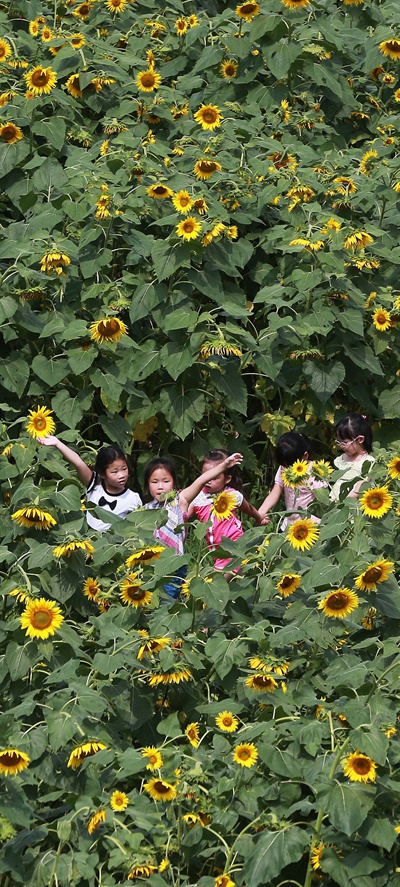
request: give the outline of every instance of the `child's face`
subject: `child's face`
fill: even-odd
[[[108,465],[104,472],[101,476],[104,481],[107,490],[111,493],[120,493],[125,489],[128,480],[129,470],[126,461],[123,459],[116,459]]]
[[[164,494],[174,489],[174,481],[170,472],[165,467],[160,467],[155,469],[150,476],[148,483],[150,495],[159,502]]]
[[[221,492],[231,479],[231,475],[226,475],[223,471],[214,478],[206,483],[204,488],[207,492],[211,494],[215,494]],[[202,471],[205,472],[215,467],[216,462],[212,461],[205,461],[202,467]]]
[[[347,438],[343,439],[339,437],[336,440],[337,445],[341,448],[342,452],[350,458],[360,454],[364,452],[364,436],[360,435],[355,438]]]

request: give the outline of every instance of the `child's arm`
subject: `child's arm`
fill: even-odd
[[[243,456],[239,453],[235,453],[224,460],[215,464],[212,468],[207,471],[202,473],[191,485],[179,493],[178,500],[180,506],[183,512],[188,512],[190,516],[193,512],[188,510],[191,503],[202,489],[205,484],[230,468],[242,462]]]
[[[244,497],[242,503],[239,507],[240,510],[255,520],[258,525],[262,523],[264,515],[257,511],[251,503]]]
[[[283,491],[283,487],[279,484],[275,483],[270,492],[258,510],[258,514],[263,518],[265,518],[266,514],[273,508],[277,505],[279,501]]]
[[[60,452],[64,459],[70,463],[76,470],[79,478],[87,487],[92,479],[93,475],[92,471],[76,452],[70,448],[56,437],[52,435],[49,435],[45,437],[37,437],[38,442],[46,446],[54,446]]]

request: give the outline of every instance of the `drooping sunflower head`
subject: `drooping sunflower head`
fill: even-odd
[[[134,866],[130,871],[127,876],[127,880],[132,880],[149,878],[157,869],[157,866],[151,863],[152,862],[148,862],[143,864]]]
[[[101,344],[105,342],[118,342],[121,337],[128,334],[128,327],[117,317],[107,317],[92,323],[89,328],[90,335],[92,340]]]
[[[62,557],[70,557],[74,552],[82,550],[88,559],[94,552],[94,547],[89,540],[73,540],[73,541],[65,543],[55,547],[53,550],[53,556],[57,558]]]
[[[237,6],[235,11],[237,16],[243,19],[248,22],[251,22],[254,17],[260,13],[261,8],[259,3],[254,0],[249,0],[249,2],[242,3]]]
[[[278,688],[278,683],[271,674],[262,674],[258,674],[252,675],[245,680],[245,685],[251,689],[261,692],[273,692]]]
[[[317,524],[309,518],[299,519],[290,524],[286,537],[294,549],[305,550],[310,548],[317,540],[319,536],[319,529]]]
[[[101,751],[106,749],[107,747],[102,741],[88,741],[76,747],[71,753],[67,762],[67,766],[74,769],[78,768],[88,757],[91,757]]]
[[[144,641],[145,642],[141,645],[136,658],[140,661],[147,655],[152,656],[157,653],[164,649],[171,644],[171,639],[167,637],[159,637],[155,638],[150,638]]]
[[[346,617],[358,607],[359,601],[357,594],[348,588],[340,588],[331,592],[318,603],[318,609],[323,611],[324,615],[328,617],[334,617],[342,619]]]
[[[155,199],[162,199],[169,198],[173,197],[173,191],[167,186],[161,183],[159,184],[152,185],[147,188],[147,195]]]
[[[196,178],[199,179],[205,180],[209,179],[214,172],[222,171],[222,167],[220,163],[214,160],[202,158],[195,163],[193,170]]]
[[[186,682],[192,680],[192,674],[189,668],[181,668],[175,671],[173,670],[157,674],[153,674],[148,680],[149,686],[158,686],[168,684],[178,684],[182,682]]]
[[[83,94],[81,87],[80,89],[79,73],[74,73],[68,78],[66,82],[66,86],[67,92],[75,98],[81,98]]]
[[[238,728],[239,724],[239,720],[235,717],[233,713],[229,711],[223,711],[215,718],[215,722],[217,727],[225,732],[235,732]]]
[[[250,768],[255,764],[258,758],[258,752],[255,744],[250,742],[248,743],[242,743],[236,746],[232,752],[233,760],[243,767]]]
[[[136,82],[138,89],[142,92],[152,92],[160,87],[161,81],[161,76],[151,67],[146,70],[139,73],[136,78]]]
[[[41,598],[39,599],[30,599],[24,611],[20,617],[21,627],[26,630],[26,636],[37,639],[46,639],[54,634],[61,626],[64,619],[60,607],[54,602]]]
[[[280,579],[276,585],[277,590],[282,597],[287,597],[294,593],[299,586],[301,581],[301,577],[300,574],[294,573],[285,573]]]
[[[400,39],[393,38],[381,42],[379,45],[379,48],[383,55],[392,59],[396,61],[400,59]]]
[[[390,561],[382,559],[371,564],[355,579],[354,583],[357,588],[362,591],[375,591],[378,584],[387,580],[394,567],[394,563]]]
[[[29,410],[28,415],[29,421],[25,427],[31,437],[35,438],[47,436],[54,433],[56,427],[52,415],[53,415],[52,411],[43,406],[39,407],[36,409]]]
[[[56,525],[56,521],[51,514],[35,506],[25,506],[15,512],[11,515],[12,520],[18,525],[30,528],[34,528],[42,530],[46,530]]]
[[[393,502],[393,498],[386,486],[381,487],[374,487],[365,491],[360,498],[360,506],[361,510],[365,516],[373,518],[381,518],[391,509]]]
[[[213,130],[221,125],[222,119],[221,111],[214,105],[210,104],[208,105],[202,105],[194,115],[194,120],[201,125],[204,130]]]
[[[172,784],[160,779],[155,778],[144,784],[144,788],[154,800],[166,802],[174,799],[176,795],[176,789]]]
[[[92,4],[88,2],[82,2],[76,9],[72,11],[73,15],[83,20],[87,19],[89,15],[92,8]]]
[[[128,568],[134,567],[138,564],[148,564],[160,557],[161,553],[165,550],[164,546],[155,545],[137,550],[126,559],[125,563]]]
[[[123,811],[128,807],[129,803],[129,798],[127,794],[121,791],[117,790],[113,792],[110,801],[110,805],[113,811]]]
[[[0,749],[0,773],[6,776],[11,776],[16,775],[27,767],[29,766],[30,760],[29,756],[25,753],[15,748],[7,748],[3,749]]]
[[[376,782],[376,774],[377,764],[368,756],[356,750],[355,752],[344,759],[342,763],[344,773],[351,781],[367,783],[368,782]]]
[[[311,471],[312,476],[324,481],[328,480],[333,471],[332,467],[326,461],[321,459],[313,462],[312,466]]]
[[[8,144],[12,144],[23,138],[23,133],[20,127],[12,122],[8,122],[0,126],[0,138]]]
[[[90,835],[94,833],[106,819],[106,813],[105,809],[101,809],[91,816],[87,825],[87,830]]]
[[[68,255],[53,249],[54,251],[44,254],[41,260],[41,271],[49,275],[54,273],[60,276],[64,274],[64,269],[70,265],[71,261],[70,257]]]

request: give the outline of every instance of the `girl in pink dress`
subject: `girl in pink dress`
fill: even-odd
[[[215,477],[204,485],[202,490],[193,501],[189,508],[188,517],[194,516],[202,522],[211,522],[211,527],[207,528],[206,539],[207,545],[211,551],[215,550],[225,537],[231,540],[237,540],[243,533],[242,524],[236,513],[238,509],[252,517],[260,524],[261,517],[255,508],[245,499],[241,489],[241,480],[239,470],[236,465],[227,469],[224,464],[229,455],[227,450],[211,450],[204,458],[202,469],[204,473],[221,462],[221,472]],[[228,517],[219,517],[214,510],[214,502],[222,492],[228,493],[227,501],[232,509]],[[231,560],[230,558],[214,558],[214,565],[217,570],[225,570]]]
[[[277,505],[283,493],[286,511],[297,512],[285,517],[280,528],[282,532],[287,528],[288,524],[292,523],[302,516],[297,511],[306,512],[308,508],[315,499],[314,490],[318,488],[327,487],[326,481],[318,480],[309,473],[302,485],[294,488],[285,484],[282,475],[284,469],[289,467],[299,460],[307,463],[310,472],[313,464],[310,459],[311,445],[309,438],[299,432],[289,432],[282,435],[278,441],[276,455],[279,467],[274,480],[274,485],[259,509],[259,514],[264,518],[263,522],[268,523],[267,513]],[[319,524],[320,519],[314,515],[306,514],[310,518]]]

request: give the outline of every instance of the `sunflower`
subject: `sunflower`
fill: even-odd
[[[300,584],[301,580],[301,575],[294,573],[287,573],[282,575],[280,579],[276,585],[277,590],[282,597],[287,597],[294,593]]]
[[[70,256],[57,251],[53,251],[43,255],[41,259],[41,271],[50,275],[55,272],[59,276],[64,274],[64,268],[69,266],[71,262]]]
[[[144,784],[144,788],[153,799],[157,801],[170,801],[174,799],[176,795],[176,789],[172,784],[157,778],[155,778]]]
[[[4,749],[0,749],[0,773],[5,776],[16,775],[27,767],[29,766],[30,760],[29,756],[25,753],[15,748],[6,748]]]
[[[113,811],[124,811],[129,804],[129,797],[122,791],[117,790],[113,792],[110,801],[110,805]]]
[[[368,566],[354,581],[356,588],[362,591],[376,591],[377,584],[386,581],[394,568],[394,563],[387,560],[378,560]]]
[[[20,618],[21,627],[26,630],[26,636],[33,638],[46,639],[54,634],[60,627],[64,619],[60,607],[56,605],[53,601],[49,601],[44,598],[29,600],[25,609]]]
[[[348,588],[340,588],[331,592],[323,599],[318,604],[318,609],[323,611],[324,615],[328,617],[336,617],[342,619],[346,617],[358,607],[359,601],[357,594]]]
[[[189,740],[192,747],[197,748],[199,744],[199,726],[198,722],[194,722],[189,724],[185,731],[185,734]]]
[[[290,525],[286,535],[286,538],[295,549],[303,551],[310,548],[315,543],[319,536],[319,529],[315,522],[308,518],[296,520]]]
[[[0,62],[4,62],[12,53],[12,49],[10,44],[6,39],[2,38],[0,38]]]
[[[202,105],[194,115],[194,120],[205,130],[213,130],[221,125],[222,118],[219,109],[214,105],[211,104],[207,105]]]
[[[239,720],[234,716],[232,712],[228,711],[223,711],[215,718],[215,722],[217,727],[225,732],[235,732],[238,728],[239,724]]]
[[[156,185],[152,185],[147,188],[147,195],[155,199],[167,198],[171,198],[173,195],[173,191],[169,187],[161,183]]]
[[[54,433],[56,427],[52,417],[52,411],[43,406],[39,407],[35,410],[29,410],[28,415],[29,421],[25,427],[31,437],[35,438],[47,436]]]
[[[153,771],[159,769],[163,766],[163,758],[159,750],[155,747],[146,747],[141,751],[142,756],[148,759],[148,764],[146,764],[146,769]]]
[[[188,20],[182,16],[176,20],[174,25],[175,29],[176,32],[178,36],[182,36],[187,32],[189,25]]]
[[[72,11],[73,15],[83,20],[87,19],[90,13],[92,8],[92,4],[88,2],[82,2],[76,9]]]
[[[135,574],[130,574],[121,584],[121,589],[120,596],[123,601],[136,609],[150,604],[153,597],[153,592],[141,588],[141,582],[137,580]]]
[[[51,514],[35,506],[25,506],[15,512],[11,515],[11,519],[18,525],[30,528],[34,527],[37,529],[49,529],[57,523]]]
[[[242,3],[237,6],[235,11],[237,16],[243,19],[248,22],[252,21],[253,17],[259,14],[261,8],[258,2],[252,2],[249,0],[249,2]]]
[[[372,321],[375,328],[380,332],[385,332],[391,327],[392,321],[390,312],[382,307],[377,307],[372,316]]]
[[[173,205],[176,210],[181,213],[185,214],[192,209],[193,205],[193,200],[187,190],[182,190],[173,195],[172,200]]]
[[[38,35],[39,31],[39,23],[38,19],[34,19],[29,22],[29,33],[34,37]]]
[[[193,170],[196,178],[198,179],[205,180],[209,179],[214,172],[221,171],[222,167],[217,161],[202,158],[195,163]]]
[[[89,577],[84,581],[83,586],[83,591],[84,595],[90,599],[95,599],[100,591],[101,591],[101,587],[98,582],[94,579]]]
[[[92,555],[95,549],[93,545],[87,540],[72,540],[74,541],[56,546],[53,550],[53,556],[57,558],[62,557],[70,557],[75,551],[82,550],[86,552],[86,556],[87,558]]]
[[[384,41],[379,44],[379,48],[381,52],[385,57],[389,57],[394,60],[400,60],[400,40],[393,38]]]
[[[360,506],[363,513],[365,516],[373,518],[381,518],[389,511],[393,503],[393,497],[389,492],[387,486],[381,487],[373,487],[364,492],[360,499]]]
[[[235,78],[238,70],[238,65],[235,61],[231,60],[226,60],[226,59],[221,62],[220,67],[220,72],[223,78],[229,80]]]
[[[24,74],[27,84],[28,89],[32,92],[35,97],[44,94],[49,95],[57,82],[57,73],[50,67],[45,68],[39,65]]]
[[[200,215],[205,215],[208,210],[208,206],[204,198],[203,197],[196,199],[194,202],[194,207]]]
[[[106,9],[112,13],[118,13],[124,11],[128,0],[106,0]]]
[[[92,340],[101,344],[104,342],[118,342],[121,337],[128,334],[128,328],[118,317],[108,317],[91,323],[89,329],[90,335]]]
[[[258,756],[258,752],[254,743],[241,743],[235,747],[232,753],[234,761],[244,767],[250,768],[256,763]]]
[[[20,127],[10,121],[0,126],[0,138],[8,144],[12,144],[23,138],[23,133]]]
[[[87,830],[90,835],[92,835],[106,819],[106,813],[105,809],[101,809],[94,814],[90,819],[87,826]]]
[[[262,692],[271,692],[275,691],[278,686],[278,682],[274,679],[272,675],[260,674],[252,675],[245,680],[245,685],[251,689]]]
[[[156,638],[147,640],[142,644],[137,655],[137,658],[140,662],[144,657],[146,655],[151,655],[159,652],[171,644],[171,639],[166,637]]]
[[[144,71],[139,72],[136,78],[136,84],[139,90],[143,92],[152,92],[160,87],[161,81],[161,76],[155,72],[153,68],[150,68]]]
[[[198,237],[201,231],[202,227],[201,223],[193,216],[189,216],[180,222],[176,227],[176,234],[184,240],[187,241],[195,239]]]
[[[150,686],[159,686],[163,684],[171,684],[169,683],[177,684],[191,680],[192,680],[192,673],[188,668],[184,668],[177,671],[171,671],[160,674],[155,674],[150,677],[148,681]]]
[[[369,176],[373,170],[375,165],[374,162],[378,157],[378,152],[374,150],[369,150],[363,154],[359,165],[359,169],[362,174]]]
[[[388,469],[388,473],[391,478],[395,480],[400,480],[400,457],[397,456],[392,458],[389,462],[387,467]]]
[[[9,102],[16,96],[16,92],[12,90],[7,91],[0,94],[0,107],[3,107]]]
[[[304,8],[308,6],[310,2],[310,0],[282,0],[283,5],[290,9],[294,10],[297,9]]]
[[[237,503],[236,497],[233,492],[223,491],[215,497],[211,509],[212,515],[218,520],[228,519],[233,513]]]
[[[313,845],[311,848],[310,857],[311,868],[315,871],[321,868],[320,863],[322,856],[323,851],[326,845],[321,842],[317,845]]]
[[[219,876],[214,879],[214,887],[235,887],[235,882],[226,874],[224,874]]]
[[[290,466],[284,469],[282,473],[282,479],[285,485],[295,488],[301,485],[304,478],[308,476],[308,464],[305,460],[298,459]]]
[[[374,242],[372,237],[367,232],[363,231],[357,231],[347,237],[344,242],[343,247],[348,250],[362,249],[366,246],[370,245]]]
[[[76,747],[70,754],[67,764],[68,767],[75,769],[79,767],[86,759],[107,748],[105,744],[100,741],[88,741]]]
[[[138,550],[128,557],[125,562],[125,565],[129,568],[135,567],[138,563],[147,564],[159,558],[161,554],[165,549],[164,546],[159,546],[155,545],[153,546],[149,546]]]
[[[151,876],[157,870],[157,866],[156,866],[151,863],[145,863],[147,864],[138,865],[132,868],[127,876],[128,880],[133,880],[141,878],[147,878]]]
[[[314,462],[312,464],[311,474],[315,477],[322,480],[328,480],[333,471],[329,463],[322,459]]]
[[[75,49],[79,49],[83,47],[86,42],[86,38],[82,33],[78,32],[73,34],[68,37],[68,41],[69,41],[71,46]]]
[[[376,772],[377,764],[368,756],[356,750],[355,752],[343,760],[342,764],[344,773],[351,781],[367,783],[368,782],[375,782],[376,778]]]
[[[43,42],[48,42],[52,40],[54,36],[51,30],[48,26],[43,26],[41,34],[41,38]]]

